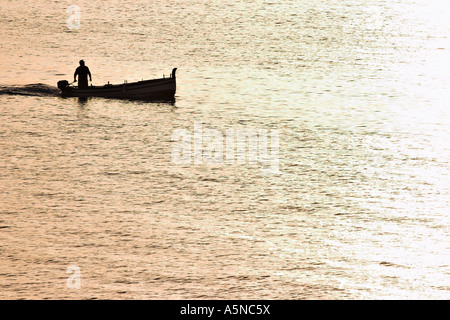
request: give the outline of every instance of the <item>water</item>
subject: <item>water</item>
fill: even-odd
[[[434,0],[258,1],[204,1],[198,0],[37,2],[1,0],[0,5],[0,186],[0,298],[29,299],[449,299],[450,130],[449,91],[450,27],[447,2]],[[174,130],[183,129],[194,134],[194,123],[225,133],[227,129],[279,130],[279,168],[282,174],[263,175],[259,164],[174,164],[171,154],[175,144],[171,139]],[[79,60],[84,59],[92,72],[94,84],[130,82],[167,75],[178,66],[176,102],[172,104],[100,99],[60,99],[55,82],[71,78]],[[68,6],[77,5],[81,10],[80,29],[68,28]],[[67,269],[76,265],[81,275],[80,289],[69,289]]]

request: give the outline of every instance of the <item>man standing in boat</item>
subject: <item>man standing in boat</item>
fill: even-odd
[[[91,82],[92,82],[92,79],[91,74],[89,69],[86,65],[85,67],[85,63],[82,59],[79,62],[80,65],[76,70],[74,74],[74,82],[76,82],[77,80],[76,78],[78,74],[78,89],[84,89],[88,88],[88,74]]]

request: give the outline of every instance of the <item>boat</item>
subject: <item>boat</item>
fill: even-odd
[[[81,97],[85,98],[90,97],[99,97],[125,99],[148,100],[174,99],[176,88],[176,72],[177,68],[174,68],[170,76],[151,80],[144,80],[136,82],[117,84],[106,84],[102,86],[91,86],[81,89],[74,86],[66,80],[58,81],[57,85],[60,90],[63,97]]]

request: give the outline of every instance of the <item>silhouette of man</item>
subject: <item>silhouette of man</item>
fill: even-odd
[[[76,78],[78,74],[78,87],[78,88],[83,89],[88,88],[88,74],[91,82],[92,81],[92,77],[89,69],[86,65],[85,67],[85,62],[81,59],[79,62],[80,65],[76,70],[74,74],[74,82],[76,82],[77,80]]]

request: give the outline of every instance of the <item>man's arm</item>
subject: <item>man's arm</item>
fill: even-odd
[[[90,81],[92,81],[92,78],[91,73],[88,67],[87,71],[88,69],[88,74],[90,78]]]
[[[78,81],[76,79],[76,78],[79,70],[77,69],[79,68],[77,68],[74,74],[74,82]]]

